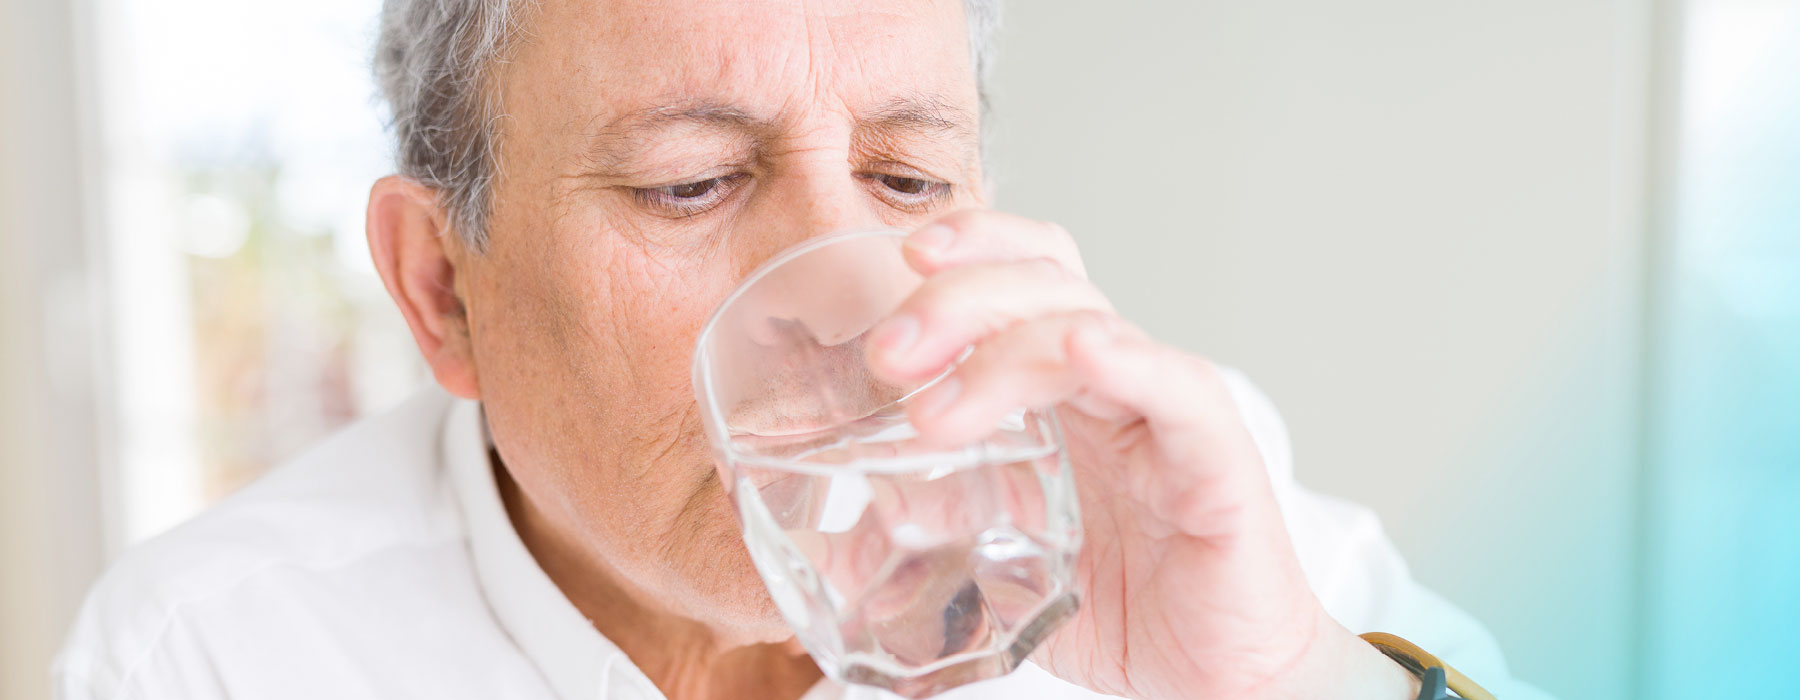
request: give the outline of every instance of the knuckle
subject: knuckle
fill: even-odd
[[[979,268],[959,268],[928,279],[903,305],[903,309],[914,316],[924,328],[955,333],[960,332],[972,324],[978,324],[984,304]]]
[[[1100,309],[1076,309],[1059,314],[1057,333],[1065,345],[1076,337],[1093,334],[1103,338],[1114,339],[1121,337],[1119,330],[1125,323],[1111,312]]]
[[[945,293],[943,283],[933,284],[936,279],[923,284],[903,306],[904,311],[911,314],[925,327],[932,327],[940,325],[946,320],[945,300],[954,296]]]
[[[1079,276],[1085,277],[1084,264],[1081,257],[1078,243],[1073,234],[1060,224],[1053,222],[1043,222],[1048,232],[1047,237],[1050,242],[1050,248],[1054,253],[1058,257]]]
[[[1063,277],[1061,286],[1063,303],[1067,306],[1094,311],[1110,319],[1109,323],[1115,324],[1106,329],[1118,333],[1124,329],[1125,322],[1116,315],[1116,310],[1111,301],[1100,289],[1078,273],[1061,268]]]
[[[1054,258],[1045,256],[1037,256],[1020,261],[1020,265],[1031,279],[1057,283],[1074,281],[1080,279],[1060,261]]]
[[[1222,386],[1224,382],[1223,371],[1218,365],[1205,357],[1184,352],[1168,346],[1164,351],[1167,357],[1177,364],[1186,368],[1193,376],[1204,384],[1210,386]]]
[[[1115,333],[1123,327],[1124,322],[1111,312],[1099,309],[1081,309],[1069,313],[1072,317],[1072,323],[1078,329],[1091,329],[1109,333]]]
[[[1018,260],[1015,264],[1016,278],[1015,283],[1035,285],[1047,289],[1057,289],[1061,296],[1074,296],[1078,298],[1096,300],[1097,305],[1110,306],[1104,302],[1104,296],[1079,269],[1072,269],[1067,262],[1056,257],[1039,255]]]

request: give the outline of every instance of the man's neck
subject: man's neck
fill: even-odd
[[[711,700],[715,698],[767,698],[771,700],[791,700],[804,694],[823,675],[796,642],[748,644],[725,638],[702,623],[668,611],[580,548],[577,539],[560,532],[527,498],[501,464],[497,454],[489,452],[502,502],[520,539],[551,580],[600,633],[621,650],[670,700]]]

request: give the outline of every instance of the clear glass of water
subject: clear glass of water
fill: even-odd
[[[903,412],[910,398],[935,380],[896,385],[873,376],[865,362],[866,331],[893,312],[923,281],[903,260],[901,231],[880,230],[835,234],[810,240],[773,257],[754,272],[719,306],[700,335],[693,362],[694,385],[709,441],[733,499],[749,552],[782,615],[826,674],[839,681],[874,686],[917,699],[1009,672],[1078,607],[1072,569],[1082,540],[1078,505],[1058,425],[1050,412],[1020,408],[1005,418],[982,441],[950,448],[922,443]]]

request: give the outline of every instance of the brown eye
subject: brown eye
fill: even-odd
[[[727,199],[746,178],[744,174],[734,174],[685,183],[646,188],[633,188],[632,192],[642,205],[660,214],[679,218],[700,214],[717,206]]]
[[[717,187],[721,182],[723,178],[711,178],[704,180],[659,188],[670,197],[678,199],[695,199],[704,197]]]
[[[879,177],[883,184],[895,192],[908,195],[920,195],[929,193],[936,183],[922,179],[883,175]]]
[[[923,177],[909,176],[923,174],[912,168],[893,168],[909,174],[903,175],[890,172],[868,172],[857,174],[858,178],[866,182],[872,194],[896,209],[911,212],[923,212],[953,200],[953,186],[948,183]]]

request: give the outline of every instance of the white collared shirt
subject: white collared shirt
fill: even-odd
[[[92,589],[53,671],[63,700],[381,698],[584,700],[660,700],[664,697],[630,659],[591,625],[538,566],[511,526],[494,482],[478,405],[430,388],[388,414],[363,421],[247,487],[189,523],[128,551]],[[1332,615],[1354,631],[1388,631],[1410,638],[1510,700],[1547,697],[1511,681],[1492,638],[1471,618],[1415,583],[1368,510],[1305,491],[1294,485],[1285,429],[1268,400],[1233,372],[1232,390],[1270,468],[1284,515],[1310,581]],[[1003,699],[1067,700],[1100,698],[1028,664],[1011,675],[941,694],[943,700]],[[803,700],[871,700],[893,696],[826,680],[811,689]]]

